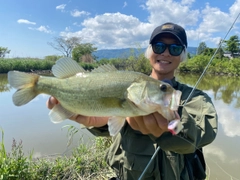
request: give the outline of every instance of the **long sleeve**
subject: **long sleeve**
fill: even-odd
[[[166,133],[161,136],[155,140],[160,146],[163,150],[171,151],[182,154],[192,153],[198,148],[202,147],[210,143],[215,139],[217,132],[217,125],[218,119],[216,111],[212,102],[209,96],[201,91],[196,90],[194,94],[192,99],[183,106],[180,106],[178,111],[181,118],[181,122],[184,127],[182,131],[177,135],[173,135],[170,133]],[[189,94],[189,90],[186,90],[182,98],[185,99],[187,94]],[[180,104],[184,104],[184,100],[182,100]]]
[[[88,127],[88,131],[90,131],[93,135],[98,136],[110,136],[109,133],[108,129],[108,125],[104,125],[106,126],[99,127],[95,128],[97,127],[89,128]]]

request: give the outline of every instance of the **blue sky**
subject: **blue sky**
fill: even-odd
[[[68,37],[76,36],[81,38],[83,43],[91,43],[99,49],[109,49],[133,47],[147,47],[151,33],[155,27],[165,22],[169,21],[180,24],[185,28],[187,33],[189,46],[197,47],[200,42],[205,42],[208,47],[216,47],[220,39],[224,37],[235,19],[240,12],[240,0],[220,0],[216,1],[196,0],[108,0],[14,0],[1,0],[0,3],[0,47],[8,47],[12,52],[6,57],[34,57],[43,58],[48,55],[61,55],[61,53],[49,46],[47,42],[53,42],[53,38],[61,36]],[[240,36],[240,17],[227,38],[228,40],[231,35],[236,35]]]

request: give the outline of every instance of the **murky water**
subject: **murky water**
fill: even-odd
[[[49,110],[45,106],[46,101],[49,96],[44,95],[40,95],[32,101],[26,105],[19,107],[14,106],[11,99],[15,90],[8,86],[6,75],[0,75],[0,126],[4,131],[4,139],[7,150],[11,150],[12,141],[14,137],[18,142],[22,139],[23,143],[24,151],[26,154],[32,150],[34,150],[34,156],[49,155],[58,153],[62,154],[76,146],[80,143],[90,142],[93,137],[87,130],[81,129],[74,137],[73,142],[67,150],[67,144],[68,140],[67,135],[67,128],[61,128],[65,125],[73,125],[76,127],[80,128],[80,125],[69,120],[59,124],[54,124],[49,120],[48,115]],[[198,87],[198,88],[204,90],[212,99],[219,115],[219,130],[216,140],[211,144],[204,148],[204,153],[206,158],[208,174],[208,179],[228,180],[226,179],[235,180],[240,179],[240,95],[240,77],[228,77],[205,75]],[[181,82],[194,86],[199,76],[200,75],[181,74],[183,75],[177,75],[177,79]]]

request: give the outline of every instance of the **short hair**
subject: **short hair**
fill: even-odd
[[[152,45],[150,43],[145,52],[145,56],[148,60],[150,57],[151,53],[154,53],[152,49]],[[185,45],[184,48],[184,49],[180,55],[180,58],[181,62],[185,60],[187,57],[187,50]]]

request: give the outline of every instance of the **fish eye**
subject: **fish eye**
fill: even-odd
[[[168,91],[167,90],[167,85],[163,84],[160,85],[160,90],[164,92]]]

